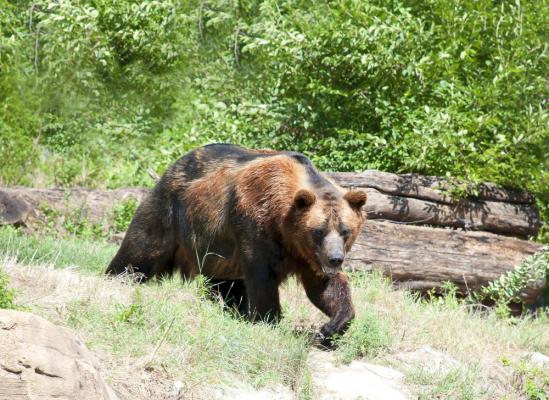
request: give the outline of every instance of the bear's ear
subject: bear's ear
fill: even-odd
[[[301,189],[295,194],[294,199],[294,204],[297,209],[302,210],[307,209],[315,203],[316,199],[316,197],[314,193],[306,189]]]
[[[360,210],[365,204],[367,200],[367,194],[363,191],[357,190],[353,190],[348,192],[344,195],[344,197],[352,208],[356,210]]]

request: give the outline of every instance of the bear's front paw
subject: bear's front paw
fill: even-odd
[[[321,332],[316,332],[313,337],[313,345],[318,348],[326,351],[335,349],[334,348],[334,343],[332,339],[328,337],[327,337]]]

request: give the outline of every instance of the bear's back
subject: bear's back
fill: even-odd
[[[249,216],[260,225],[277,223],[286,215],[292,205],[295,193],[301,189],[307,189],[319,194],[331,193],[339,197],[340,189],[316,170],[311,161],[301,153],[288,151],[260,150],[248,149],[229,144],[211,144],[196,149],[182,157],[168,170],[157,187],[160,193],[170,193],[174,199],[178,199],[172,208],[183,209],[188,221],[195,221],[193,225],[206,227],[210,233],[217,232],[227,226],[229,215],[236,210],[241,215]]]
[[[234,168],[241,168],[248,164],[258,160],[275,157],[286,156],[304,168],[306,172],[310,184],[316,187],[331,185],[333,184],[317,171],[310,160],[304,155],[300,153],[291,151],[278,151],[267,149],[249,149],[230,144],[217,143],[203,146],[192,151],[180,158],[165,174],[171,186],[176,187],[181,186],[188,182],[201,178],[217,169],[229,167]]]

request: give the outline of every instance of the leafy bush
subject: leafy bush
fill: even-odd
[[[533,255],[528,257],[514,270],[507,273],[472,295],[476,301],[486,299],[495,301],[497,303],[505,305],[512,302],[521,302],[521,294],[527,287],[530,283],[544,281],[549,275],[549,247],[545,247],[542,251],[538,252]]]
[[[123,232],[127,230],[132,219],[137,209],[138,205],[138,201],[134,198],[131,197],[126,200],[121,202],[113,207],[113,223],[112,229],[116,232]]]

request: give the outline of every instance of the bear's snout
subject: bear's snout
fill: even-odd
[[[331,276],[336,274],[341,271],[345,256],[344,240],[338,232],[334,230],[325,237],[323,244],[322,258],[321,262],[324,273]]]
[[[329,262],[331,267],[333,268],[337,268],[341,266],[344,260],[344,258],[343,254],[337,254],[329,257]]]

